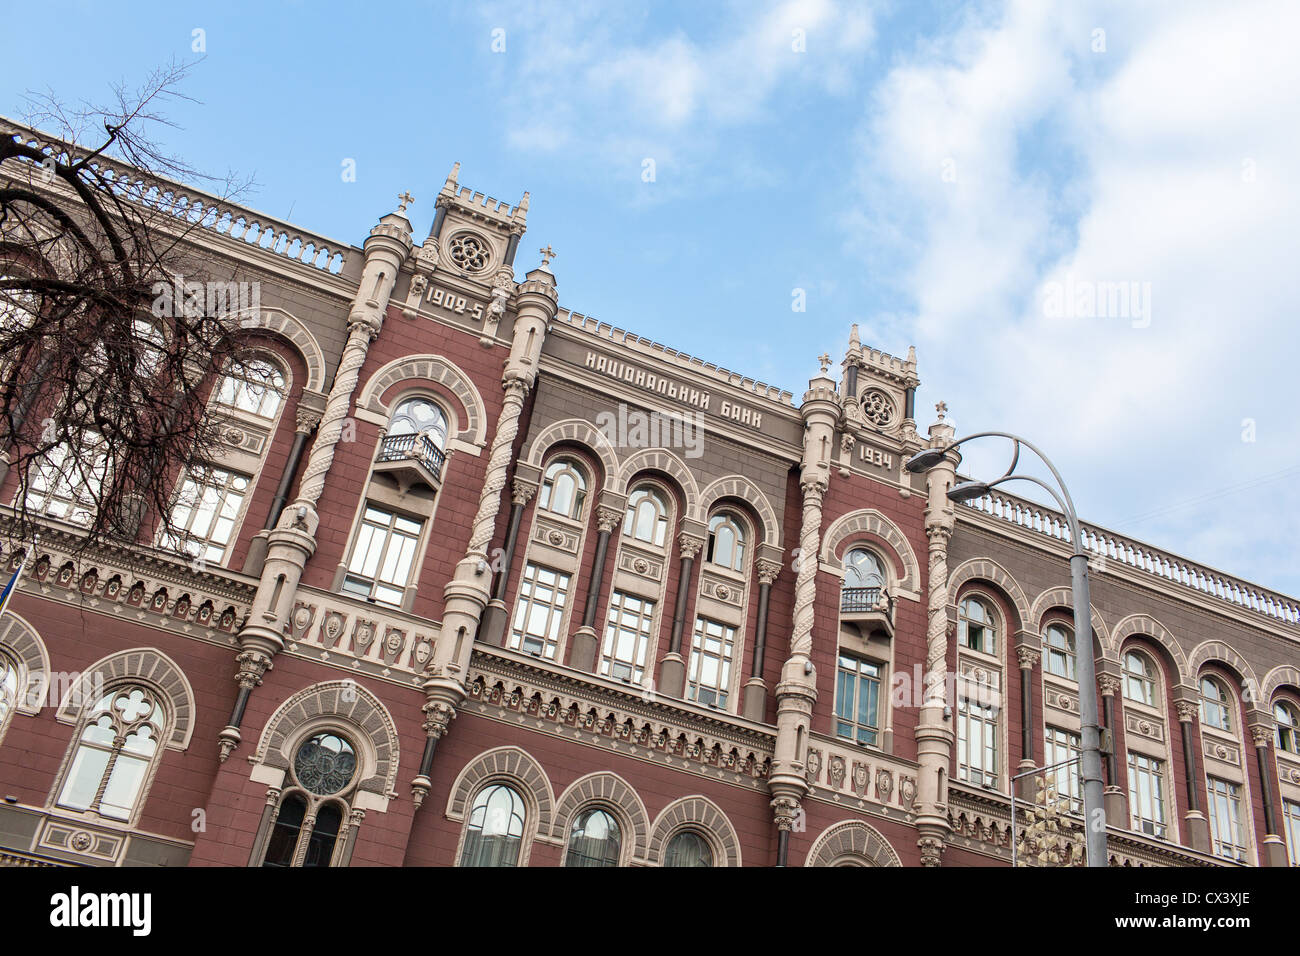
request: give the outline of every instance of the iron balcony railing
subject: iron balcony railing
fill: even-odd
[[[876,609],[876,605],[880,597],[881,590],[879,586],[873,587],[843,588],[841,599],[841,612],[868,612]]]
[[[419,462],[437,479],[441,479],[441,470],[445,461],[445,452],[440,449],[425,435],[413,433],[387,436],[383,439],[376,461],[387,462],[410,460]]]

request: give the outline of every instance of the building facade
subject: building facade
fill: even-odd
[[[562,307],[549,250],[521,278],[529,194],[512,206],[460,185],[457,165],[441,187],[422,240],[403,199],[357,248],[178,186],[173,195],[204,213],[190,241],[260,284],[256,357],[230,370],[211,398],[228,453],[178,480],[176,515],[191,537],[168,543],[147,528],[136,544],[78,553],[77,488],[54,480],[38,489],[44,525],[38,545],[6,539],[0,561],[6,578],[28,559],[0,633],[0,862],[18,865],[982,866],[1010,864],[1012,777],[1078,755],[1080,725],[1065,519],[1049,508],[998,493],[964,506],[947,500],[960,458],[918,476],[903,468],[909,455],[953,440],[944,410],[917,415],[918,364],[863,345],[855,325],[837,362],[826,354],[800,397]],[[1099,704],[1112,744],[1104,759],[1109,850],[1113,865],[1300,865],[1300,602],[1100,528],[1088,527]],[[1082,804],[1077,769],[1048,771],[1065,827],[1036,863],[1077,864],[1081,845],[1068,826]],[[8,473],[0,493],[11,511],[19,477]],[[40,134],[8,123],[6,133],[39,142]],[[1037,800],[1031,773],[1016,788]]]

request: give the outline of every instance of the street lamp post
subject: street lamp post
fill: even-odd
[[[1106,825],[1104,808],[1094,650],[1092,637],[1087,552],[1084,547],[1082,528],[1067,488],[1055,466],[1036,446],[1021,437],[1003,432],[987,431],[966,436],[943,447],[922,450],[909,458],[905,466],[912,473],[924,472],[938,464],[948,453],[966,442],[985,437],[1005,438],[1015,443],[1012,462],[1003,475],[992,482],[968,481],[957,484],[947,494],[950,500],[961,502],[981,497],[999,485],[1012,480],[1029,481],[1046,490],[1059,505],[1069,524],[1073,548],[1070,560],[1081,721],[1081,768],[1088,867],[1104,867],[1108,865]],[[1048,467],[1061,492],[1034,476],[1014,474],[1022,446],[1029,449]]]

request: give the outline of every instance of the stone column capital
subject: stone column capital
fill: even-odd
[[[612,533],[624,519],[624,512],[615,508],[604,506],[599,506],[596,512],[596,520],[598,531],[604,533]]]
[[[1020,670],[1031,670],[1038,665],[1040,654],[1039,650],[1035,648],[1024,646],[1018,646],[1016,652]]]
[[[1119,678],[1112,675],[1101,674],[1097,676],[1097,682],[1103,696],[1108,697],[1113,697],[1118,695],[1121,686]]]
[[[512,503],[516,505],[526,505],[536,494],[539,487],[537,483],[518,477],[514,477],[512,485]]]
[[[782,566],[779,562],[761,559],[755,562],[755,569],[761,585],[772,585],[782,570]]]
[[[678,536],[678,541],[679,555],[682,560],[693,560],[696,558],[703,547],[704,543],[703,539],[695,535],[688,532],[681,532]]]
[[[1175,708],[1179,722],[1189,724],[1194,722],[1197,716],[1198,710],[1198,705],[1192,702],[1184,701],[1176,701]]]

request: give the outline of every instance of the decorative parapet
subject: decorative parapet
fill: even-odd
[[[554,321],[558,325],[610,342],[657,359],[696,375],[708,377],[787,410],[793,410],[792,393],[705,361],[647,338],[600,321],[594,318],[560,308]]]
[[[467,676],[468,693],[461,710],[573,740],[674,769],[696,773],[750,789],[765,789],[775,737],[764,727],[737,716],[702,707],[552,664],[539,665],[535,658],[503,648],[476,645]]]
[[[1139,541],[1096,526],[1083,524],[1084,545],[1094,556],[1093,567],[1104,573],[1112,562],[1120,568],[1131,570],[1155,580],[1266,617],[1300,632],[1300,601]],[[1054,509],[995,490],[958,508],[959,519],[995,528],[1005,522],[1038,536],[1058,542],[1065,554],[1071,548],[1069,528],[1064,515]]]
[[[234,204],[201,190],[162,178],[144,179],[138,170],[99,155],[89,165],[114,184],[118,195],[153,212],[170,213],[177,221],[315,271],[336,275],[341,274],[354,250],[352,246],[298,228],[287,222]],[[48,155],[83,156],[87,151],[60,139],[0,116],[0,133]]]
[[[94,549],[81,550],[81,534],[68,525],[42,522],[40,544],[19,582],[20,589],[30,594],[144,622],[195,637],[205,637],[227,643],[247,615],[256,589],[255,579],[220,567],[199,570],[190,559],[156,549],[102,545]],[[0,572],[7,576],[17,569],[25,546],[2,537],[13,525],[11,514],[4,514],[0,521]]]
[[[427,620],[367,602],[358,602],[326,591],[300,586],[285,631],[286,652],[353,670],[373,677],[389,679],[419,687],[424,666],[431,658],[440,627]]]
[[[809,797],[898,819],[911,824],[915,815],[918,764],[821,735],[812,733],[809,740],[805,769]]]

